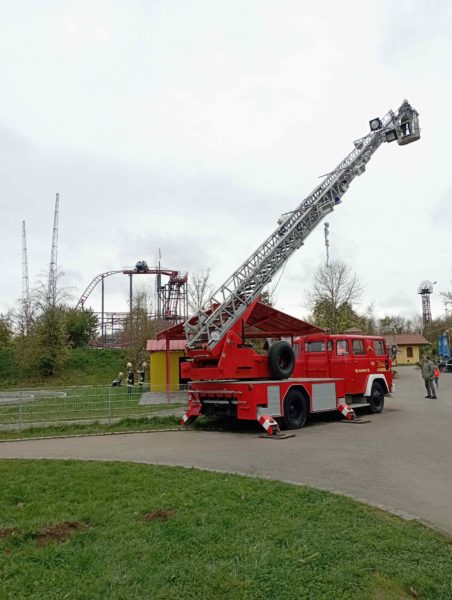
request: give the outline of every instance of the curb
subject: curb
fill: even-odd
[[[58,439],[88,437],[94,437],[116,435],[122,435],[144,433],[157,433],[164,432],[187,431],[187,429],[180,427],[175,428],[156,429],[144,430],[135,430],[123,431],[105,432],[91,433],[69,434],[50,436],[20,438],[0,439],[0,443],[17,442]]]

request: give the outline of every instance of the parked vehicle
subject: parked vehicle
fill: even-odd
[[[224,413],[240,419],[257,419],[270,434],[279,429],[275,418],[280,418],[290,428],[302,427],[308,413],[339,409],[347,418],[353,418],[354,412],[347,402],[368,404],[374,412],[382,412],[384,395],[390,392],[392,384],[391,363],[383,338],[349,338],[319,334],[318,338],[301,338],[296,342],[297,331],[289,329],[286,333],[291,342],[281,340],[270,346],[267,356],[257,352],[248,341],[250,336],[259,337],[250,325],[261,293],[283,267],[290,256],[303,245],[310,234],[326,216],[338,206],[353,180],[364,173],[368,162],[383,143],[396,141],[401,146],[420,140],[418,113],[405,99],[397,111],[389,111],[382,119],[374,118],[369,123],[371,132],[354,142],[354,148],[294,210],[282,215],[275,230],[269,236],[184,325],[188,360],[181,365],[184,379],[189,380],[189,409],[183,419],[184,424],[200,415]],[[273,323],[278,325],[277,317],[273,315]],[[169,332],[162,334],[168,340]]]
[[[302,428],[309,414],[338,410],[347,418],[354,418],[354,408],[368,407],[372,413],[383,412],[385,397],[393,391],[392,366],[384,338],[375,336],[339,335],[328,335],[324,333],[316,333],[295,338],[292,343],[283,340],[277,341],[270,346],[268,356],[257,354],[249,344],[242,344],[242,348],[237,348],[231,335],[230,352],[223,357],[222,369],[231,372],[235,367],[226,363],[232,362],[245,373],[258,370],[261,377],[226,380],[218,378],[191,381],[189,387],[189,409],[184,417],[184,424],[201,415],[212,417],[224,417],[259,421],[271,433],[278,431],[281,424],[290,429]],[[208,368],[210,376],[219,366],[203,366],[201,360],[182,363],[184,377],[202,374],[202,368]],[[234,362],[241,349],[245,350],[249,360]]]
[[[449,359],[446,363],[446,361],[439,362],[438,367],[442,373],[445,373],[452,372],[452,359]]]

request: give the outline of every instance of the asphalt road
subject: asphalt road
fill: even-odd
[[[416,518],[452,535],[452,374],[443,374],[440,379],[439,399],[435,400],[424,399],[425,391],[418,371],[411,367],[400,368],[396,394],[387,401],[384,414],[368,416],[370,422],[357,425],[334,420],[316,420],[297,432],[295,437],[282,440],[263,439],[257,429],[243,433],[217,432],[165,432],[13,442],[0,443],[0,458],[62,458],[130,461],[191,467],[240,473],[305,484],[351,496],[408,518]]]

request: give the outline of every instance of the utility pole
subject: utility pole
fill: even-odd
[[[51,305],[55,307],[57,294],[57,258],[58,236],[59,205],[59,195],[57,192],[55,203],[54,218],[52,240],[51,252],[48,282],[48,300]]]
[[[22,221],[22,331],[23,335],[27,336],[30,326],[30,299],[29,286],[28,263],[27,253],[26,232],[26,226],[25,221]]]

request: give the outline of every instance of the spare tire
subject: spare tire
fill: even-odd
[[[295,367],[295,357],[294,352],[290,344],[285,341],[280,341],[273,344],[268,351],[268,365],[271,376],[276,379],[286,379],[290,377]]]

